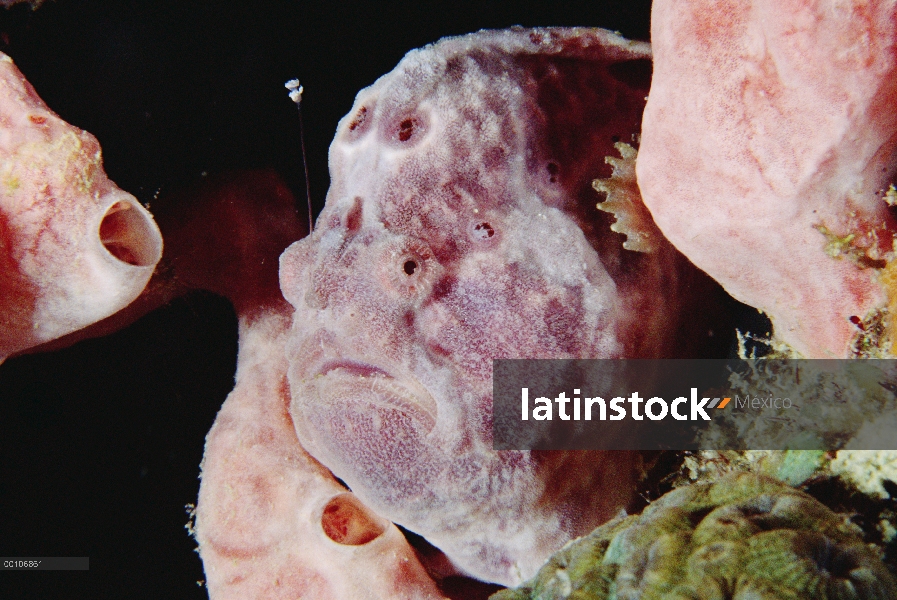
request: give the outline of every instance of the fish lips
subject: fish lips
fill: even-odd
[[[426,438],[435,428],[438,414],[436,401],[426,388],[410,375],[395,376],[395,371],[353,359],[338,358],[324,361],[314,368],[301,370],[310,375],[303,378],[291,377],[292,401],[290,410],[299,439],[316,458],[336,472],[382,470],[386,459],[382,454],[387,447],[405,454],[408,460],[415,460],[411,455],[425,452]]]

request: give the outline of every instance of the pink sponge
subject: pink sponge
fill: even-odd
[[[93,136],[64,122],[46,106],[8,57],[0,52],[0,359],[82,328],[113,313],[130,303],[143,289],[161,255],[162,239],[152,217],[134,198],[114,185],[103,171],[99,144]]]
[[[897,129],[897,6],[893,1],[717,0],[657,0],[652,9],[654,76],[643,122],[642,145],[637,164],[638,184],[658,226],[674,245],[739,299],[770,314],[778,337],[807,357],[845,356],[856,328],[850,323],[883,302],[873,269],[890,249],[893,222],[880,198],[893,175]]]

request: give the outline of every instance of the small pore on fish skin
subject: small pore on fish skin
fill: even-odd
[[[370,129],[373,121],[375,103],[371,101],[359,108],[354,115],[353,119],[348,123],[344,135],[351,140],[357,140],[364,136]]]
[[[347,233],[353,234],[360,230],[363,223],[363,201],[361,197],[355,197],[353,207],[346,213],[345,222]]]
[[[495,235],[495,231],[491,224],[487,222],[480,222],[473,226],[473,235],[475,239],[482,240],[487,240]]]

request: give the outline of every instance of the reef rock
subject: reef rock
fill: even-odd
[[[103,171],[99,144],[93,136],[64,122],[46,106],[7,55],[0,54],[0,361],[12,354],[54,339],[102,319],[128,305],[143,290],[161,256],[162,239],[151,216],[134,197],[115,186]]]
[[[281,290],[296,310],[288,353],[292,416],[301,444],[351,488],[371,509],[433,542],[462,572],[490,581],[514,585],[535,572],[550,553],[614,515],[632,494],[636,458],[626,453],[495,452],[491,447],[492,360],[497,358],[654,357],[671,355],[685,271],[680,257],[662,239],[650,254],[623,249],[624,236],[610,232],[611,217],[597,210],[592,179],[610,174],[603,157],[617,154],[614,143],[637,135],[650,71],[649,46],[594,29],[513,29],[451,38],[408,54],[395,70],[358,94],[352,112],[342,120],[330,152],[331,188],[314,234],[290,247],[281,258]]]
[[[846,357],[858,323],[885,300],[875,275],[891,248],[895,224],[882,198],[894,174],[897,143],[897,5],[891,0],[854,1],[758,0],[658,0],[652,6],[653,81],[645,113],[637,174],[643,198],[664,235],[697,266],[707,272],[737,299],[765,311],[772,319],[775,335],[805,357]]]

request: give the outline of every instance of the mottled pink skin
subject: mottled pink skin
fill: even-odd
[[[6,55],[0,53],[0,359],[89,325],[123,308],[138,296],[148,281],[161,254],[161,236],[149,213],[130,195],[116,187],[103,172],[99,144],[93,136],[62,121],[43,102]]]
[[[264,600],[304,598],[339,600],[350,598],[386,600],[397,598],[424,600],[443,598],[398,528],[356,503],[357,510],[323,513],[330,501],[340,506],[351,505],[349,492],[298,443],[288,409],[290,395],[286,377],[285,345],[292,311],[279,293],[276,258],[290,242],[308,231],[297,216],[295,199],[280,178],[271,171],[247,171],[214,176],[195,187],[160,200],[158,219],[167,239],[163,267],[139,302],[122,317],[135,318],[134,311],[149,309],[189,289],[207,289],[225,296],[233,303],[239,318],[239,353],[235,387],[226,400],[207,439],[194,527],[211,600]],[[341,526],[350,525],[346,534],[340,537]],[[322,524],[331,524],[329,537]],[[103,325],[120,325],[117,319]]]
[[[848,260],[835,260],[825,253],[826,237],[816,229],[820,225],[840,236],[857,232],[857,245],[888,251],[894,223],[880,197],[893,176],[897,125],[897,4],[892,0],[851,1],[765,0],[657,0],[652,7],[653,83],[645,112],[637,175],[644,200],[665,236],[688,258],[722,284],[735,298],[763,310],[772,318],[776,335],[807,357],[844,357],[856,330],[849,318],[864,315],[883,300],[872,269],[861,269]]]
[[[485,580],[513,585],[530,576],[553,551],[615,514],[633,492],[635,457],[625,453],[541,453],[493,451],[491,435],[492,359],[510,357],[573,358],[667,355],[678,308],[679,263],[669,246],[650,256],[622,250],[622,239],[594,207],[599,197],[590,187],[591,179],[607,173],[603,158],[614,153],[613,142],[638,132],[650,53],[646,44],[629,42],[602,30],[518,29],[453,38],[408,54],[398,67],[358,95],[352,111],[340,124],[330,155],[332,186],[314,234],[290,247],[281,258],[281,288],[296,309],[289,351],[292,417],[301,443],[378,513],[424,536],[465,572]]]

